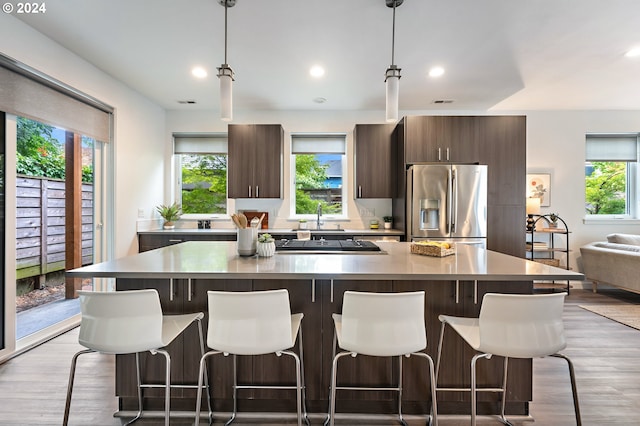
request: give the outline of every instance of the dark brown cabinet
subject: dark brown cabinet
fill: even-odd
[[[470,163],[478,161],[478,147],[475,142],[476,124],[478,117],[472,116],[407,116],[402,119],[399,125],[404,127],[404,162],[408,164],[427,162],[443,162]]]
[[[160,231],[156,233],[150,232],[138,233],[138,237],[139,253],[167,246],[189,241],[236,241],[236,236],[235,232],[227,234],[210,234],[202,233],[200,234],[184,232],[164,232]]]
[[[396,163],[395,159],[396,151],[395,142],[392,138],[395,124],[359,124],[354,127],[355,198],[392,198],[395,193],[396,185],[393,168]]]
[[[281,125],[228,125],[228,198],[282,198],[282,159],[284,131]]]

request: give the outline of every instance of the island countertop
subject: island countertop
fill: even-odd
[[[165,247],[134,255],[67,271],[67,276],[80,278],[99,277],[130,278],[165,278],[286,279],[346,279],[361,280],[374,278],[380,280],[465,280],[498,281],[567,280],[584,280],[584,274],[462,244],[457,245],[456,254],[440,258],[419,255],[410,253],[410,243],[394,242],[377,242],[384,252],[375,254],[279,253],[272,257],[241,257],[237,255],[235,242],[219,241],[192,241]]]

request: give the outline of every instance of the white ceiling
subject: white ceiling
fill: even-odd
[[[623,53],[640,43],[640,0],[407,0],[396,10],[396,38],[395,61],[402,70],[400,93],[400,111],[442,109],[434,100],[455,100],[444,109],[640,109],[640,57],[626,58]],[[392,9],[385,6],[385,0],[239,0],[229,11],[228,62],[235,72],[234,109],[254,110],[384,110],[384,73],[391,61]],[[167,109],[218,109],[217,67],[224,62],[224,8],[215,0],[47,0],[45,15],[13,15]],[[326,75],[320,81],[309,76],[308,69],[316,63],[326,67]],[[189,72],[194,65],[204,66],[210,74],[205,80],[196,80]],[[445,67],[446,74],[438,79],[427,78],[428,69],[436,64]],[[186,106],[178,104],[178,100],[193,100],[198,103]],[[326,104],[313,103],[316,97],[327,98]]]

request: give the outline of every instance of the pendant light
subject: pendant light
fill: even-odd
[[[234,79],[234,73],[227,62],[227,9],[235,5],[236,0],[219,0],[219,4],[223,5],[225,9],[225,28],[224,63],[218,68],[218,73],[217,75],[220,81],[220,101],[221,119],[224,121],[231,121],[233,118],[233,110],[232,87]]]
[[[402,4],[404,0],[385,0],[387,6],[393,8],[392,44],[391,64],[385,73],[386,93],[386,122],[395,122],[398,120],[399,88],[400,73],[401,69],[394,64],[395,42],[395,15],[396,7]]]

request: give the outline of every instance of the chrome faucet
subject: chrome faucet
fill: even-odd
[[[317,230],[321,230],[321,223],[322,209],[322,205],[319,201],[317,208]]]

